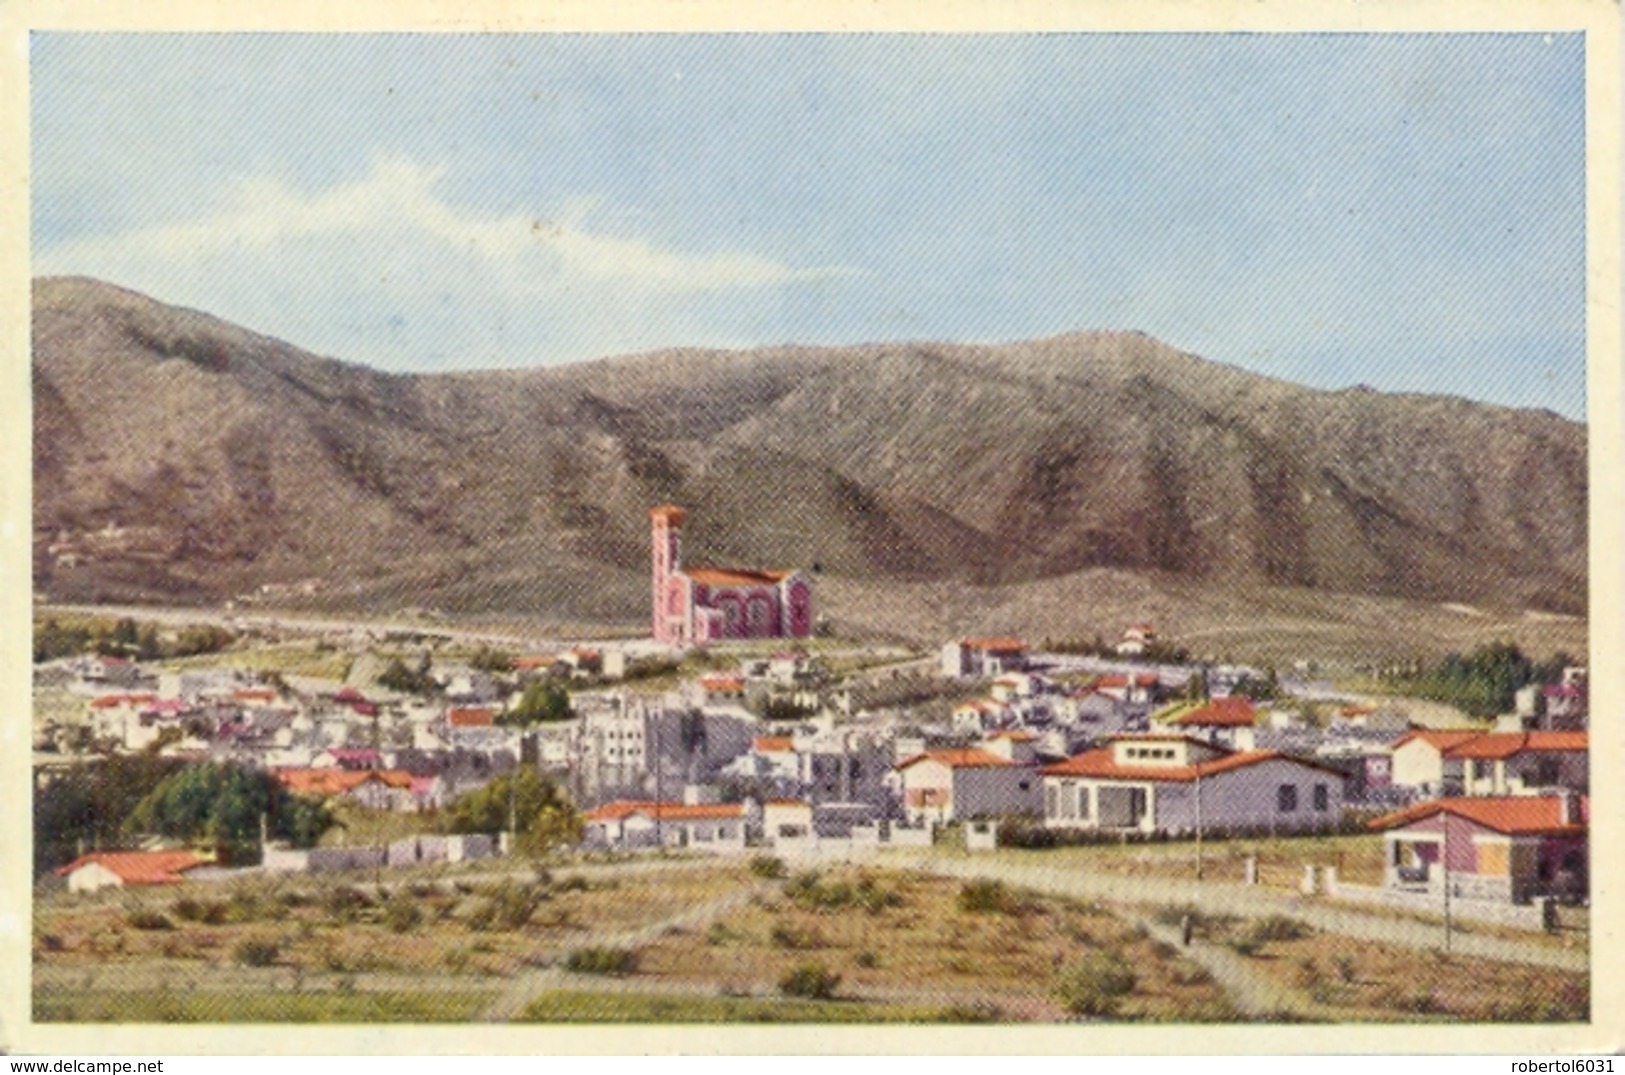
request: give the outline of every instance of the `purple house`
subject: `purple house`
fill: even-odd
[[[1447,877],[1451,896],[1523,904],[1537,897],[1582,898],[1587,890],[1588,862],[1588,799],[1569,793],[1552,795],[1450,798],[1428,801],[1373,820],[1370,827],[1385,830],[1385,887],[1395,890],[1442,893]]]

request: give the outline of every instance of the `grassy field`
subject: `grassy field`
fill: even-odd
[[[193,1023],[231,1022],[314,1023],[467,1022],[490,1001],[491,992],[414,992],[406,991],[351,993],[242,992],[140,993],[126,991],[41,989],[34,992],[32,1017],[39,1022]]]
[[[722,1023],[776,1022],[789,1023],[929,1023],[970,1021],[977,1014],[950,1007],[883,1004],[833,1000],[825,1001],[731,997],[679,996],[578,991],[549,992],[530,1004],[520,1018],[520,1022],[581,1023]]]
[[[342,649],[319,646],[308,641],[272,644],[255,644],[249,647],[164,661],[159,666],[169,670],[216,668],[250,669],[258,672],[336,680],[344,680],[355,658],[353,654]]]
[[[1256,973],[1302,991],[1331,1018],[1350,1021],[1574,1022],[1588,1019],[1589,985],[1585,974],[1488,960],[1456,958],[1437,952],[1351,940],[1277,920],[1198,916],[1198,933],[1206,939],[1227,945],[1245,957]]]
[[[668,981],[719,983],[735,992],[779,979],[791,968],[813,960],[841,977],[843,992],[942,1004],[992,1004],[1025,1018],[1064,1019],[1067,1010],[1048,991],[1060,972],[1078,957],[1095,952],[1135,971],[1136,981],[1117,1012],[1122,1019],[1216,1020],[1232,1015],[1224,996],[1203,971],[1108,911],[1057,898],[1005,891],[977,907],[966,907],[963,883],[914,875],[842,867],[821,872],[814,888],[794,881],[707,929],[669,933],[639,951],[639,972]]]

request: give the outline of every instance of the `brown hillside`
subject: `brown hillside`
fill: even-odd
[[[1197,586],[1283,587],[1584,614],[1586,577],[1586,428],[1557,416],[1444,398],[1309,390],[1207,362],[1137,333],[1083,333],[1002,347],[929,344],[670,352],[525,371],[403,377],[313,356],[266,337],[93,280],[45,278],[34,283],[35,585],[56,599],[201,601],[312,579],[315,604],[372,609],[424,604],[452,611],[544,612],[560,619],[635,620],[645,612],[646,508],[670,499],[689,507],[691,558],[820,567],[837,593],[850,583],[1022,587],[1088,571],[1149,572]]]

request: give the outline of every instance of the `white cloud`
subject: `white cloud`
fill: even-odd
[[[194,307],[324,354],[399,370],[546,364],[673,345],[722,346],[742,340],[772,341],[783,331],[775,319],[795,289],[833,286],[862,274],[844,268],[801,268],[748,251],[692,252],[591,224],[611,214],[595,195],[570,199],[551,213],[492,213],[453,204],[437,192],[445,170],[395,158],[377,161],[363,178],[316,192],[301,191],[273,178],[242,182],[194,218],[71,240],[40,252],[34,273],[92,275],[175,304]],[[615,209],[617,222],[636,215]]]
[[[307,196],[271,178],[242,182],[218,208],[195,220],[168,223],[119,234],[75,239],[42,254],[39,271],[98,274],[151,261],[233,255],[274,256],[280,247],[329,237],[379,248],[412,244],[473,256],[522,292],[573,278],[617,282],[670,293],[761,288],[853,275],[840,268],[797,268],[748,252],[691,253],[663,248],[643,239],[595,233],[583,224],[597,199],[576,199],[558,216],[482,216],[447,204],[434,191],[445,170],[397,159],[377,161],[369,175],[356,182]]]

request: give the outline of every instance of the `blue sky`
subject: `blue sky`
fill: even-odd
[[[1206,357],[1315,386],[1440,392],[1584,417],[1584,49],[1580,35],[202,35],[39,33],[30,40],[33,271],[90,274],[269,333],[321,354],[407,371],[540,365],[675,345],[1022,339],[1087,328],[1136,328]]]

